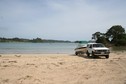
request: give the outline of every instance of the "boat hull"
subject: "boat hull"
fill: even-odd
[[[87,49],[86,47],[79,47],[81,48],[76,48],[75,50],[75,54],[78,55],[78,54],[82,54],[86,53]]]

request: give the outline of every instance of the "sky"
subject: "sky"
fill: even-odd
[[[99,31],[100,32],[104,33],[110,28],[114,25],[120,25],[124,28],[126,29],[126,0],[0,0],[0,37],[12,38],[16,37],[23,38],[28,38],[30,39],[39,37],[40,38],[45,39],[66,40],[74,41],[79,40],[90,40],[92,36],[92,34]]]

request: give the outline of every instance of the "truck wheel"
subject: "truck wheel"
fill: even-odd
[[[89,52],[88,54],[88,51],[86,53],[89,58],[90,54]]]
[[[92,52],[92,57],[95,58],[94,52]]]
[[[104,56],[108,59],[109,57],[109,55]]]

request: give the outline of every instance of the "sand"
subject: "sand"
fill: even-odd
[[[67,54],[1,54],[0,57],[0,84],[126,84],[126,53],[124,52],[112,52],[109,59],[105,59],[105,57],[98,58],[92,59],[94,58],[87,58],[87,56],[86,55],[78,56]]]

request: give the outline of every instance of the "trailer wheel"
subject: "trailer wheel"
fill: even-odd
[[[75,55],[78,55],[78,52],[75,52]]]

